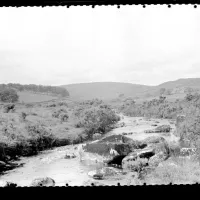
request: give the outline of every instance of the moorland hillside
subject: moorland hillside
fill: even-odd
[[[129,83],[111,82],[104,82],[82,83],[72,84],[66,85],[62,85],[62,87],[67,89],[70,93],[70,97],[77,99],[87,100],[97,98],[104,100],[109,100],[123,97],[125,98],[129,97],[136,98],[148,99],[153,97],[157,97],[161,94],[168,95],[171,99],[182,98],[189,92],[198,92],[200,88],[200,78],[189,78],[187,79],[180,79],[173,81],[166,82],[156,86],[141,85]]]

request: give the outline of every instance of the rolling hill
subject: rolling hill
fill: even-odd
[[[171,89],[177,87],[185,87],[200,88],[200,78],[188,78],[186,79],[180,79],[173,81],[166,82],[161,84],[156,87],[161,88]]]
[[[66,88],[69,92],[70,93],[70,97],[77,99],[84,100],[96,98],[106,100],[118,98],[120,94],[124,94],[124,97],[131,97],[136,98],[134,97],[145,98],[149,98],[148,95],[151,97],[155,97],[159,95],[159,91],[161,88],[172,89],[176,89],[174,94],[169,96],[173,97],[171,98],[175,98],[179,97],[179,93],[181,94],[184,88],[188,88],[187,87],[200,89],[200,78],[189,78],[185,79],[180,79],[173,81],[166,82],[156,86],[141,85],[129,83],[111,82],[103,82],[83,83],[79,83],[60,86]],[[184,96],[182,93],[181,97]]]
[[[140,93],[147,92],[152,86],[139,85],[135,84],[128,83],[108,82],[95,82],[93,83],[83,83],[73,84],[62,86],[68,90],[70,94],[70,97],[77,99],[85,100],[88,99],[99,98],[104,100],[116,98],[121,94],[124,94],[124,96],[133,97],[140,94]]]

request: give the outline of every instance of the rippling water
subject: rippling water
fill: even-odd
[[[91,165],[85,165],[85,163],[81,162],[78,154],[74,147],[78,146],[80,145],[68,145],[68,146],[56,148],[52,150],[45,151],[40,154],[36,156],[32,156],[27,158],[23,158],[17,163],[24,163],[24,166],[10,171],[6,172],[6,174],[1,176],[0,180],[4,180],[9,181],[16,183],[20,186],[29,186],[33,179],[40,177],[50,177],[54,179],[56,183],[56,186],[63,186],[67,184],[71,186],[79,185],[83,185],[87,182],[93,181],[93,179],[87,175],[88,172],[97,168],[97,166]],[[160,133],[144,133],[144,129],[145,130],[152,128],[156,128],[151,126],[155,120],[149,121],[144,120],[143,118],[129,117],[124,116],[124,119],[119,123],[125,122],[126,126],[124,127],[113,129],[108,135],[116,134],[120,134],[124,132],[135,132],[131,135],[126,136],[134,139],[141,140],[147,137],[154,135],[163,135]],[[164,136],[168,141],[175,142],[179,139],[173,135],[173,130],[170,136]],[[71,159],[65,159],[64,156],[68,153],[75,153],[78,157]],[[169,124],[168,120],[164,119],[155,121],[161,122],[157,125]],[[175,126],[172,123],[171,127],[175,130]],[[101,166],[98,167],[101,168]]]

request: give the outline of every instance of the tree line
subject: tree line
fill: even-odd
[[[13,83],[10,83],[6,84],[0,84],[0,91],[3,91],[9,89],[14,89],[21,92],[22,91],[30,91],[36,93],[43,93],[48,94],[59,95],[63,97],[65,97],[69,96],[69,92],[64,88],[56,86],[47,86],[41,85],[29,84],[25,85]]]

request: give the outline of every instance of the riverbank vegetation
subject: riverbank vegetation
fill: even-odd
[[[153,99],[149,101],[145,101],[141,103],[137,103],[137,100],[133,101],[126,101],[118,106],[118,111],[126,115],[131,116],[138,117],[157,118],[173,120],[176,120],[176,131],[173,133],[180,138],[179,142],[176,144],[169,144],[170,148],[171,155],[169,159],[163,162],[157,167],[153,170],[147,170],[146,167],[144,171],[148,171],[144,177],[140,180],[142,183],[153,184],[185,183],[191,183],[200,182],[199,160],[200,156],[200,93],[188,93],[183,100],[176,99],[178,100],[172,102],[167,100],[167,98],[163,96],[157,99]],[[186,156],[182,150],[186,150],[187,154]]]
[[[43,150],[64,145],[80,143],[92,138],[93,134],[97,133],[101,135],[106,133],[120,118],[116,114],[109,106],[98,100],[94,100],[89,102],[76,102],[58,101],[36,104],[1,104],[0,114],[0,160],[5,162],[16,158],[20,156],[27,156],[34,155]]]

